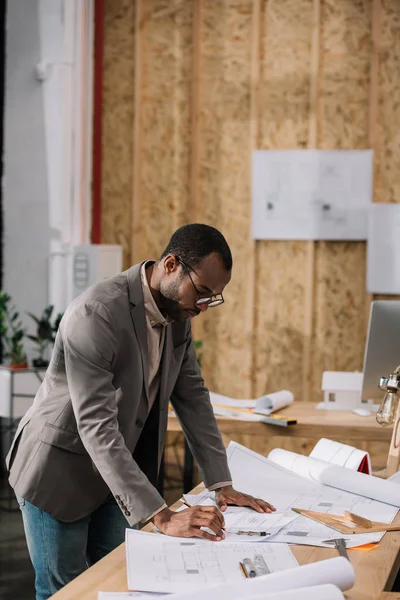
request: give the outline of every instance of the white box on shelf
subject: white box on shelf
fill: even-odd
[[[17,419],[22,417],[30,407],[41,384],[41,379],[43,379],[46,369],[40,369],[37,374],[31,369],[12,370],[3,366],[0,370],[0,417]],[[12,403],[12,412],[11,409],[11,401]]]

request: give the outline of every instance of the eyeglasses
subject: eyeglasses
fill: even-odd
[[[204,296],[204,292],[199,291],[196,286],[190,274],[190,270],[197,274],[195,270],[188,265],[177,256],[176,255],[176,259],[184,268],[185,272],[189,277],[193,287],[198,297],[196,301],[195,300],[195,305],[200,306],[208,305],[210,308],[218,306],[225,302],[222,293],[217,294],[209,296]]]

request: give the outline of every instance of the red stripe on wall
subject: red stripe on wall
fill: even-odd
[[[104,26],[104,0],[95,0],[94,15],[94,69],[93,78],[94,82],[93,103],[93,150],[92,173],[92,227],[91,240],[93,244],[99,244],[101,240],[101,181],[102,159],[102,90],[103,68]]]

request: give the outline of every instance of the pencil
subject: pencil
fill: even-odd
[[[242,562],[239,562],[240,567],[245,578],[247,579],[248,577]]]
[[[192,505],[187,502],[182,498],[180,499],[181,503],[182,503],[189,508],[193,508],[193,505]],[[226,531],[226,528],[224,524],[221,528],[225,531]]]

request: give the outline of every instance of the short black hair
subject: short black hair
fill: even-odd
[[[205,224],[199,224],[195,223],[182,226],[173,234],[167,246],[161,255],[161,259],[170,254],[177,256],[194,269],[199,266],[203,259],[212,253],[217,253],[221,256],[225,269],[229,272],[232,268],[232,257],[230,249],[224,237],[220,231],[213,227]]]

